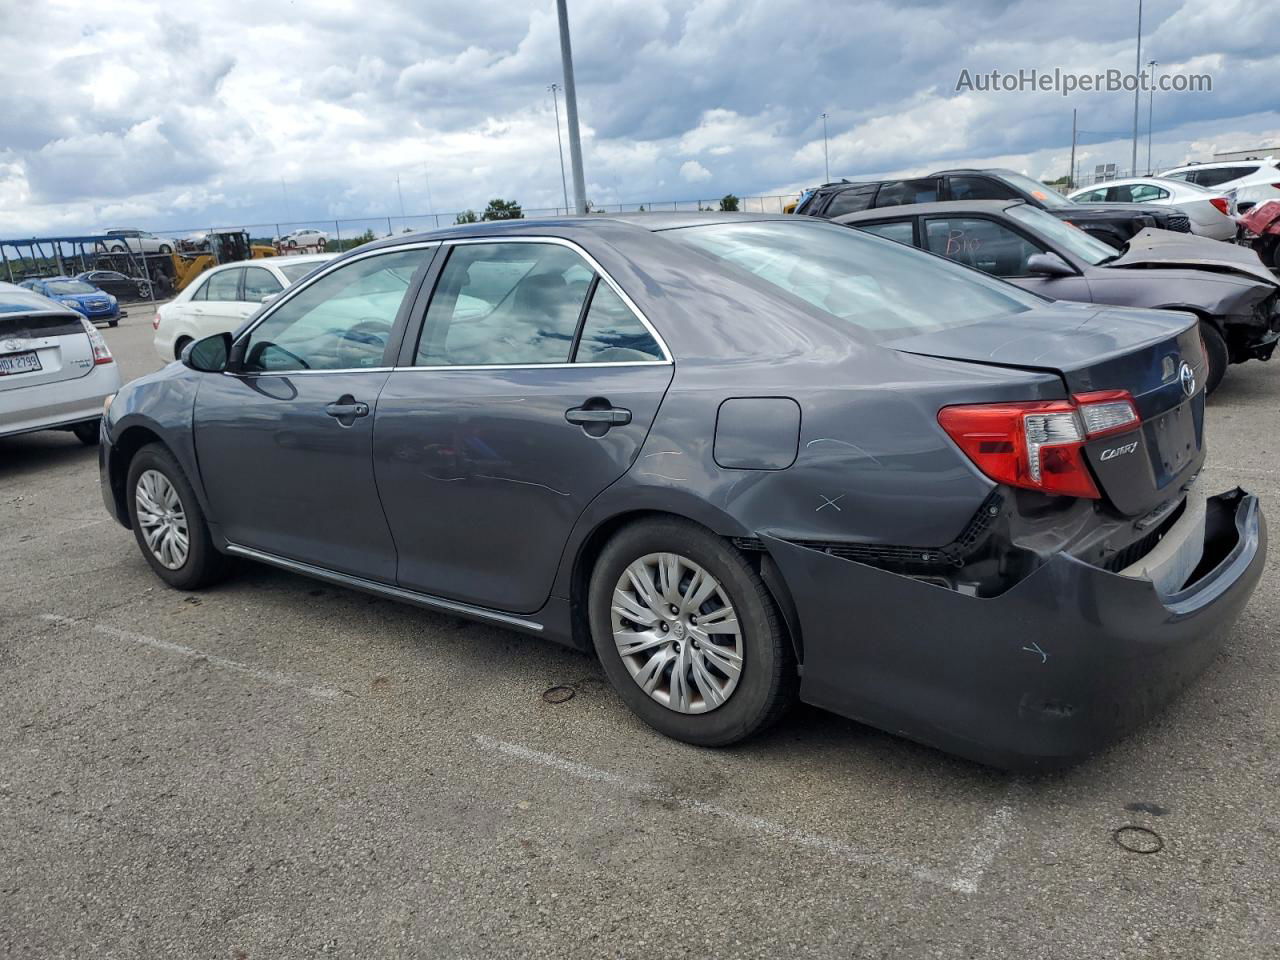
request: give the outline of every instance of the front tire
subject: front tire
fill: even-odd
[[[183,351],[188,344],[192,342],[192,338],[184,336],[178,339],[174,346],[174,357],[176,360],[180,360]]]
[[[1207,395],[1212,394],[1224,378],[1229,361],[1229,352],[1224,339],[1217,329],[1211,323],[1201,320],[1200,331],[1205,346],[1207,366],[1205,389]]]
[[[158,253],[163,255],[172,254],[172,249],[168,244],[163,244],[158,247]]]
[[[740,741],[776,722],[794,702],[797,679],[795,659],[776,607],[759,575],[727,541],[688,521],[672,518],[638,522],[618,532],[598,557],[590,581],[588,604],[593,643],[610,681],[628,707],[654,729],[675,739],[701,746],[726,746]]]
[[[141,552],[155,573],[170,586],[184,590],[195,590],[212,584],[225,577],[230,565],[229,559],[215,548],[202,511],[192,488],[178,462],[162,444],[152,443],[139,450],[130,464],[127,476],[126,496],[131,526]]]
[[[100,436],[100,418],[76,424],[72,427],[72,431],[76,438],[83,444],[87,446],[98,445]]]

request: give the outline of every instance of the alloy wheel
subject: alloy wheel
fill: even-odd
[[[688,558],[671,552],[642,555],[624,570],[615,587],[611,604],[611,621],[614,640],[622,662],[636,683],[654,700],[676,712],[687,714],[706,713],[724,704],[738,685],[743,666],[743,638],[736,612],[723,586],[710,572]]]
[[[180,498],[172,482],[160,471],[150,469],[140,474],[135,490],[135,500],[137,519],[144,539],[153,556],[165,567],[172,570],[180,569],[187,561],[190,544],[186,514]]]

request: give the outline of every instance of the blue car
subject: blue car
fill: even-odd
[[[113,327],[117,326],[122,315],[116,298],[85,281],[66,277],[28,279],[19,285],[56,301],[79,312],[96,324],[104,322]]]

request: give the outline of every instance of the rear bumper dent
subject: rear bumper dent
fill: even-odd
[[[1149,717],[1201,672],[1215,656],[1258,582],[1266,556],[1266,527],[1257,498],[1238,489],[1207,500],[1203,551],[1188,584],[1172,592],[1160,592],[1150,580],[1112,573],[1059,553],[1009,590],[995,598],[977,598],[772,538],[762,537],[793,594],[803,629],[805,658],[801,695],[805,701],[872,725],[995,766],[1017,769],[1059,767],[1095,753]]]

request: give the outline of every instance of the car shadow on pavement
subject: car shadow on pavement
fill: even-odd
[[[0,439],[0,482],[16,479],[48,469],[70,464],[83,463],[83,469],[96,471],[97,448],[83,445],[70,431],[43,431]]]

